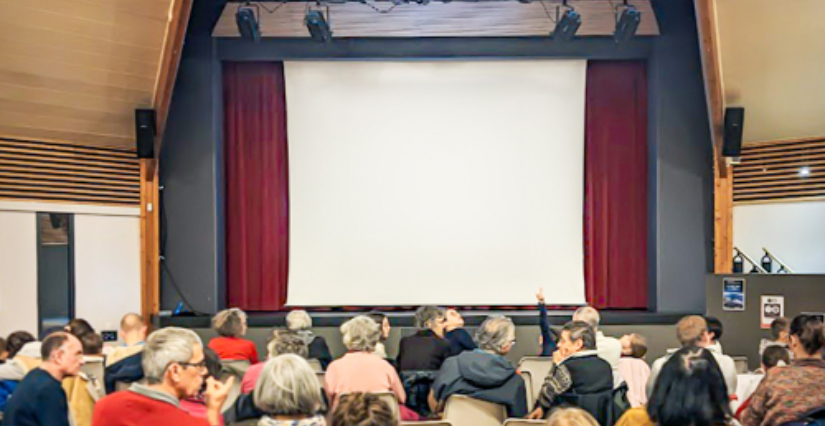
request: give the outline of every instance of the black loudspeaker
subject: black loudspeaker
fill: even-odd
[[[739,157],[741,154],[741,147],[742,143],[744,118],[745,110],[741,107],[732,107],[725,110],[724,125],[723,156],[730,157]]]
[[[137,144],[137,154],[138,158],[154,158],[154,141],[156,134],[156,119],[155,110],[151,109],[135,109],[136,138]]]

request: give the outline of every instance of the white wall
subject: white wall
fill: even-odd
[[[37,249],[36,214],[28,212],[0,211],[0,336],[4,337],[14,331],[23,330],[33,333],[37,332],[38,307],[37,300]]]
[[[765,247],[797,273],[825,273],[825,201],[808,201],[802,202],[737,205],[733,210],[734,244],[757,261],[764,255],[762,248]],[[745,270],[750,271],[747,264]]]

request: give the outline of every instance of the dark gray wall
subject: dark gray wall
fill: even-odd
[[[350,39],[321,44],[306,40],[266,40],[256,43],[235,39],[210,40],[208,28],[216,18],[216,0],[199,0],[195,5],[173,100],[172,112],[161,165],[168,230],[166,258],[177,284],[197,310],[212,312],[224,303],[221,152],[221,99],[220,60],[353,59],[544,57],[601,59],[646,59],[649,65],[650,145],[649,273],[651,310],[662,312],[702,312],[704,308],[704,278],[711,268],[712,206],[712,177],[710,144],[692,0],[654,0],[653,5],[663,33],[660,37],[639,38],[617,47],[610,38],[589,38],[567,43],[554,43],[546,38],[496,39]],[[168,310],[179,301],[168,274],[164,272],[162,284],[162,306]]]
[[[761,296],[784,296],[785,317],[791,318],[803,312],[825,312],[825,275],[738,275],[746,280],[745,298],[745,311],[724,311],[722,307],[722,283],[726,276],[710,275],[706,278],[707,313],[720,319],[725,329],[721,341],[726,354],[737,356],[748,356],[750,370],[758,368],[760,363],[758,351],[760,339],[769,337],[769,331],[761,329],[760,302]]]

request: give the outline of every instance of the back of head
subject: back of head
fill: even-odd
[[[308,330],[312,328],[312,320],[308,313],[304,310],[297,309],[299,310],[294,310],[289,313],[286,318],[286,324],[288,329],[293,331],[297,331]]]
[[[476,343],[481,350],[490,351],[502,355],[509,351],[509,347],[515,338],[515,328],[512,320],[505,316],[488,316],[476,331],[475,336]]]
[[[707,324],[704,318],[700,316],[694,315],[692,316],[686,316],[679,321],[676,326],[677,338],[683,347],[694,346],[703,340],[704,336],[707,331]]]
[[[42,341],[41,348],[41,357],[42,361],[49,361],[54,353],[59,350],[71,339],[73,335],[67,332],[58,331],[50,334]]]
[[[573,314],[572,321],[576,321],[583,322],[587,324],[595,330],[598,330],[600,322],[600,314],[595,308],[588,306],[579,308],[579,309]]]
[[[398,420],[391,410],[388,404],[380,399],[376,395],[364,393],[352,393],[341,397],[332,417],[332,425],[337,426],[398,426]]]
[[[236,308],[231,308],[219,312],[212,318],[212,327],[220,336],[229,337],[241,337],[245,335],[246,331],[246,323],[247,317],[245,312]]]
[[[370,318],[363,315],[359,315],[345,322],[340,328],[343,338],[344,346],[351,351],[358,351],[373,352],[381,337],[381,327]]]
[[[807,354],[813,355],[821,351],[825,348],[825,327],[817,317],[803,314],[794,318],[790,326],[790,335],[797,340]]]
[[[141,315],[134,313],[128,313],[122,317],[120,324],[120,328],[123,333],[129,333],[142,330],[146,325]]]
[[[648,350],[645,337],[638,334],[634,333],[630,335],[630,356],[636,358],[643,359],[645,356]]]
[[[102,339],[100,335],[96,333],[90,333],[80,336],[80,340],[83,348],[83,355],[101,355],[103,347],[103,343]]]
[[[707,329],[709,333],[713,334],[713,341],[718,340],[722,337],[723,331],[723,327],[722,323],[718,318],[711,316],[705,316],[704,318],[706,323]]]
[[[68,323],[64,330],[78,337],[91,333],[95,333],[94,329],[85,319],[75,318]]]
[[[596,332],[588,323],[581,321],[571,321],[563,327],[562,332],[567,331],[569,334],[569,338],[571,342],[582,341],[582,350],[597,350],[596,339]]]
[[[266,413],[272,415],[296,416],[301,415],[315,415],[322,407],[323,403],[321,393],[316,374],[306,360],[294,354],[284,354],[271,359],[265,364],[255,388],[254,395],[255,406]]]
[[[436,323],[445,320],[445,313],[442,308],[435,306],[428,305],[426,306],[422,306],[417,309],[415,314],[416,322],[416,327],[420,330],[432,329]]]
[[[777,341],[782,337],[782,333],[788,331],[790,324],[789,319],[782,317],[775,319],[771,324],[770,332],[772,340]]]
[[[145,380],[150,384],[157,384],[162,382],[167,368],[172,364],[189,362],[193,356],[195,346],[203,346],[202,342],[198,335],[191,330],[174,327],[168,327],[154,332],[148,337],[144,346],[142,364]]]
[[[308,346],[304,339],[294,331],[281,329],[282,330],[275,330],[270,341],[267,345],[268,354],[270,358],[285,354],[294,354],[304,358],[308,358]]]
[[[762,355],[762,364],[766,370],[779,366],[783,366],[790,365],[791,361],[791,355],[789,350],[782,346],[768,346],[764,351]]]
[[[587,412],[579,408],[573,407],[567,408],[559,408],[553,411],[547,421],[547,426],[599,426],[599,425],[595,418]]]
[[[36,341],[35,337],[31,334],[25,331],[17,331],[10,334],[6,339],[6,348],[8,351],[8,358],[10,359],[17,355],[17,354],[23,347],[27,343]]]
[[[375,321],[380,326],[382,326],[385,319],[387,319],[387,315],[385,313],[378,311],[374,310],[369,312],[365,315],[367,316]]]
[[[676,352],[665,364],[658,376],[648,403],[648,413],[653,423],[658,426],[717,426],[726,424],[731,415],[727,388],[721,370],[709,350],[695,347],[685,347]]]

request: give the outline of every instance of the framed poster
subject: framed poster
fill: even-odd
[[[744,278],[723,278],[723,296],[722,305],[724,311],[744,311],[746,307],[745,300],[746,286],[746,282]]]
[[[773,322],[776,319],[784,316],[784,296],[767,296],[763,295],[760,302],[761,310],[761,329],[770,329]]]

